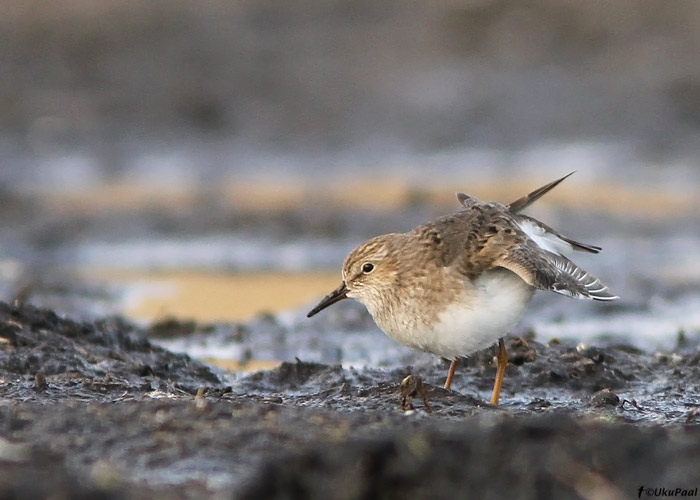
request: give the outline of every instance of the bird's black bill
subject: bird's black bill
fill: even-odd
[[[326,308],[341,300],[346,298],[347,294],[349,291],[344,282],[339,287],[323,298],[319,304],[310,311],[307,315],[307,317],[311,317]]]

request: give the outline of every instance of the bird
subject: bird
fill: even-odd
[[[464,193],[456,193],[462,209],[423,224],[408,232],[385,234],[369,239],[350,252],[343,263],[341,284],[326,296],[307,314],[309,318],[345,298],[353,298],[364,305],[380,329],[396,342],[452,361],[443,387],[449,390],[460,359],[497,344],[497,371],[490,403],[497,406],[508,360],[504,338],[519,322],[536,290],[550,291],[573,298],[606,301],[618,299],[603,282],[571,261],[568,256],[577,251],[597,254],[601,247],[576,241],[561,234],[546,224],[521,212],[575,172],[571,172],[506,205],[496,202],[483,202]]]

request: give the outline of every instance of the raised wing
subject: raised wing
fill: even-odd
[[[564,236],[547,225],[531,217],[518,213],[528,207],[574,173],[573,171],[561,178],[551,182],[539,188],[511,203],[506,208],[512,213],[520,228],[542,248],[560,255],[565,255],[574,250],[592,253],[598,253],[601,249],[601,247],[580,242]]]
[[[507,255],[503,256],[495,263],[518,274],[525,282],[538,289],[551,291],[576,298],[606,301],[620,298],[610,293],[608,287],[598,278],[584,270],[565,257],[539,248],[535,251],[527,247],[516,249]]]
[[[549,226],[531,217],[520,214],[514,214],[514,219],[520,228],[524,232],[539,246],[544,249],[562,255],[567,255],[574,250],[592,253],[598,253],[602,247],[579,242],[564,236]]]
[[[564,180],[575,173],[573,170],[572,172],[557,180],[551,182],[537,189],[507,205],[507,209],[512,213],[517,213],[523,210],[532,204],[559,184]]]
[[[514,216],[497,204],[483,204],[474,207],[469,231],[460,254],[454,262],[468,279],[474,279],[487,270],[497,267],[501,267],[511,270],[527,283],[538,289],[551,291],[573,297],[598,300],[611,300],[619,298],[609,293],[608,287],[597,278],[579,267],[562,255],[543,248],[521,228]]]

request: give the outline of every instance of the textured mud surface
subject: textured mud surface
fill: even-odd
[[[440,387],[447,365],[426,361],[398,369],[357,369],[300,361],[284,364],[279,369],[235,377],[149,343],[143,331],[117,318],[93,323],[61,319],[51,311],[0,304],[0,495],[4,498],[78,497],[129,498],[406,498],[453,498],[456,490],[481,498],[633,498],[640,486],[694,488],[700,484],[697,450],[700,445],[700,356],[690,348],[673,355],[652,355],[624,346],[578,348],[563,344],[544,345],[521,339],[508,339],[511,355],[501,407],[494,409],[476,396],[489,390],[495,370],[488,351],[462,363],[451,393]],[[403,412],[399,405],[399,381],[409,373],[422,377],[433,412],[425,413],[420,397],[414,398],[415,411]]]

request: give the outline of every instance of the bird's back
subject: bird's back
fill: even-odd
[[[495,268],[504,268],[510,270],[531,286],[538,289],[552,291],[573,297],[600,300],[611,300],[616,298],[601,281],[569,260],[565,254],[578,250],[597,252],[600,248],[566,238],[534,218],[511,212],[507,206],[497,203],[484,203],[472,200],[465,210],[441,217],[431,222],[418,227],[410,233],[426,255],[434,256],[433,265],[453,268],[468,281],[473,281],[486,272]]]

